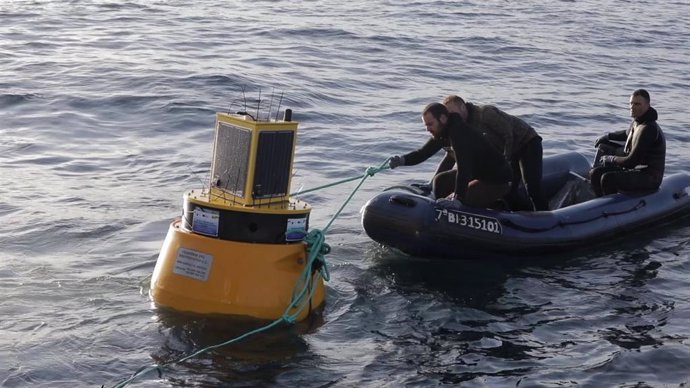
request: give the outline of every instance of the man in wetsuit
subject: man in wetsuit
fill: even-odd
[[[517,117],[508,114],[491,105],[477,105],[464,101],[461,97],[453,95],[445,98],[443,102],[450,112],[457,112],[467,124],[484,134],[485,138],[510,162],[514,173],[509,201],[513,210],[548,210],[548,204],[541,196],[541,185],[543,166],[543,156],[542,139],[534,129],[524,121]],[[517,191],[521,180],[524,184],[530,199],[527,204],[520,203]],[[448,154],[442,163],[448,163],[446,159],[453,157]]]
[[[420,149],[401,156],[393,156],[389,163],[391,169],[403,165],[416,165],[428,159],[445,146],[451,148],[457,160],[457,168],[441,172],[433,178],[433,192],[444,206],[458,205],[456,200],[473,207],[489,207],[509,192],[512,173],[510,166],[501,153],[494,149],[480,132],[467,125],[457,113],[450,113],[442,103],[431,103],[422,111],[422,119],[431,137]]]
[[[596,140],[595,148],[608,141],[625,141],[622,156],[610,155],[600,156],[599,165],[590,170],[590,179],[592,188],[597,197],[622,191],[639,191],[656,190],[661,185],[665,167],[665,155],[666,147],[664,134],[656,122],[658,116],[657,112],[650,104],[650,95],[645,89],[638,89],[633,92],[630,98],[630,110],[633,120],[628,129],[606,134]]]

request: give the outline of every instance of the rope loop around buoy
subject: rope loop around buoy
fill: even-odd
[[[307,251],[310,256],[307,264],[318,270],[325,281],[329,281],[330,277],[326,261],[325,256],[331,252],[331,248],[325,241],[325,236],[322,230],[316,229],[312,229],[307,235],[304,240],[307,245]]]

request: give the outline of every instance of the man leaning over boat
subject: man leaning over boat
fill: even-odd
[[[598,159],[590,172],[590,180],[593,192],[599,196],[621,192],[649,191],[659,189],[664,174],[666,146],[664,134],[656,121],[658,117],[657,111],[650,104],[650,95],[645,89],[638,89],[633,92],[630,98],[630,112],[633,120],[628,129],[605,134],[596,140],[595,145],[598,149]],[[623,146],[615,147],[616,141],[625,141]]]
[[[510,162],[514,172],[510,192],[506,199],[510,205],[512,210],[548,210],[548,204],[543,198],[541,192],[541,184],[543,168],[543,156],[542,139],[534,128],[518,117],[509,114],[491,105],[478,105],[465,101],[456,94],[445,98],[443,102],[450,112],[456,112],[462,117],[464,122],[480,131],[494,148],[503,153],[505,158]],[[529,196],[526,205],[524,200],[520,200],[518,189],[522,180]]]
[[[422,113],[422,120],[431,137],[421,148],[401,156],[392,156],[389,162],[390,167],[417,165],[428,159],[444,147],[450,147],[457,161],[457,169],[440,172],[433,179],[433,191],[440,205],[446,207],[457,207],[460,203],[475,207],[490,207],[509,192],[513,173],[509,163],[499,151],[494,148],[478,130],[466,124],[459,114],[449,112],[445,105],[438,103],[431,103],[425,107]]]

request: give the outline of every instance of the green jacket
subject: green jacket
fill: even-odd
[[[539,136],[535,130],[523,120],[514,116],[508,114],[491,105],[475,105],[471,103],[466,103],[468,112],[467,123],[481,132],[493,147],[503,154],[509,160],[513,160],[521,148],[534,138]]]

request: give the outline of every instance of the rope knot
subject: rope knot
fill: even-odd
[[[304,240],[307,245],[307,250],[309,254],[309,259],[314,269],[320,271],[324,280],[328,281],[330,277],[326,263],[325,255],[331,253],[331,248],[325,241],[325,237],[323,231],[318,229],[312,229],[307,235]]]
[[[371,166],[366,169],[366,174],[369,176],[373,176],[378,172],[381,170],[379,169]]]

